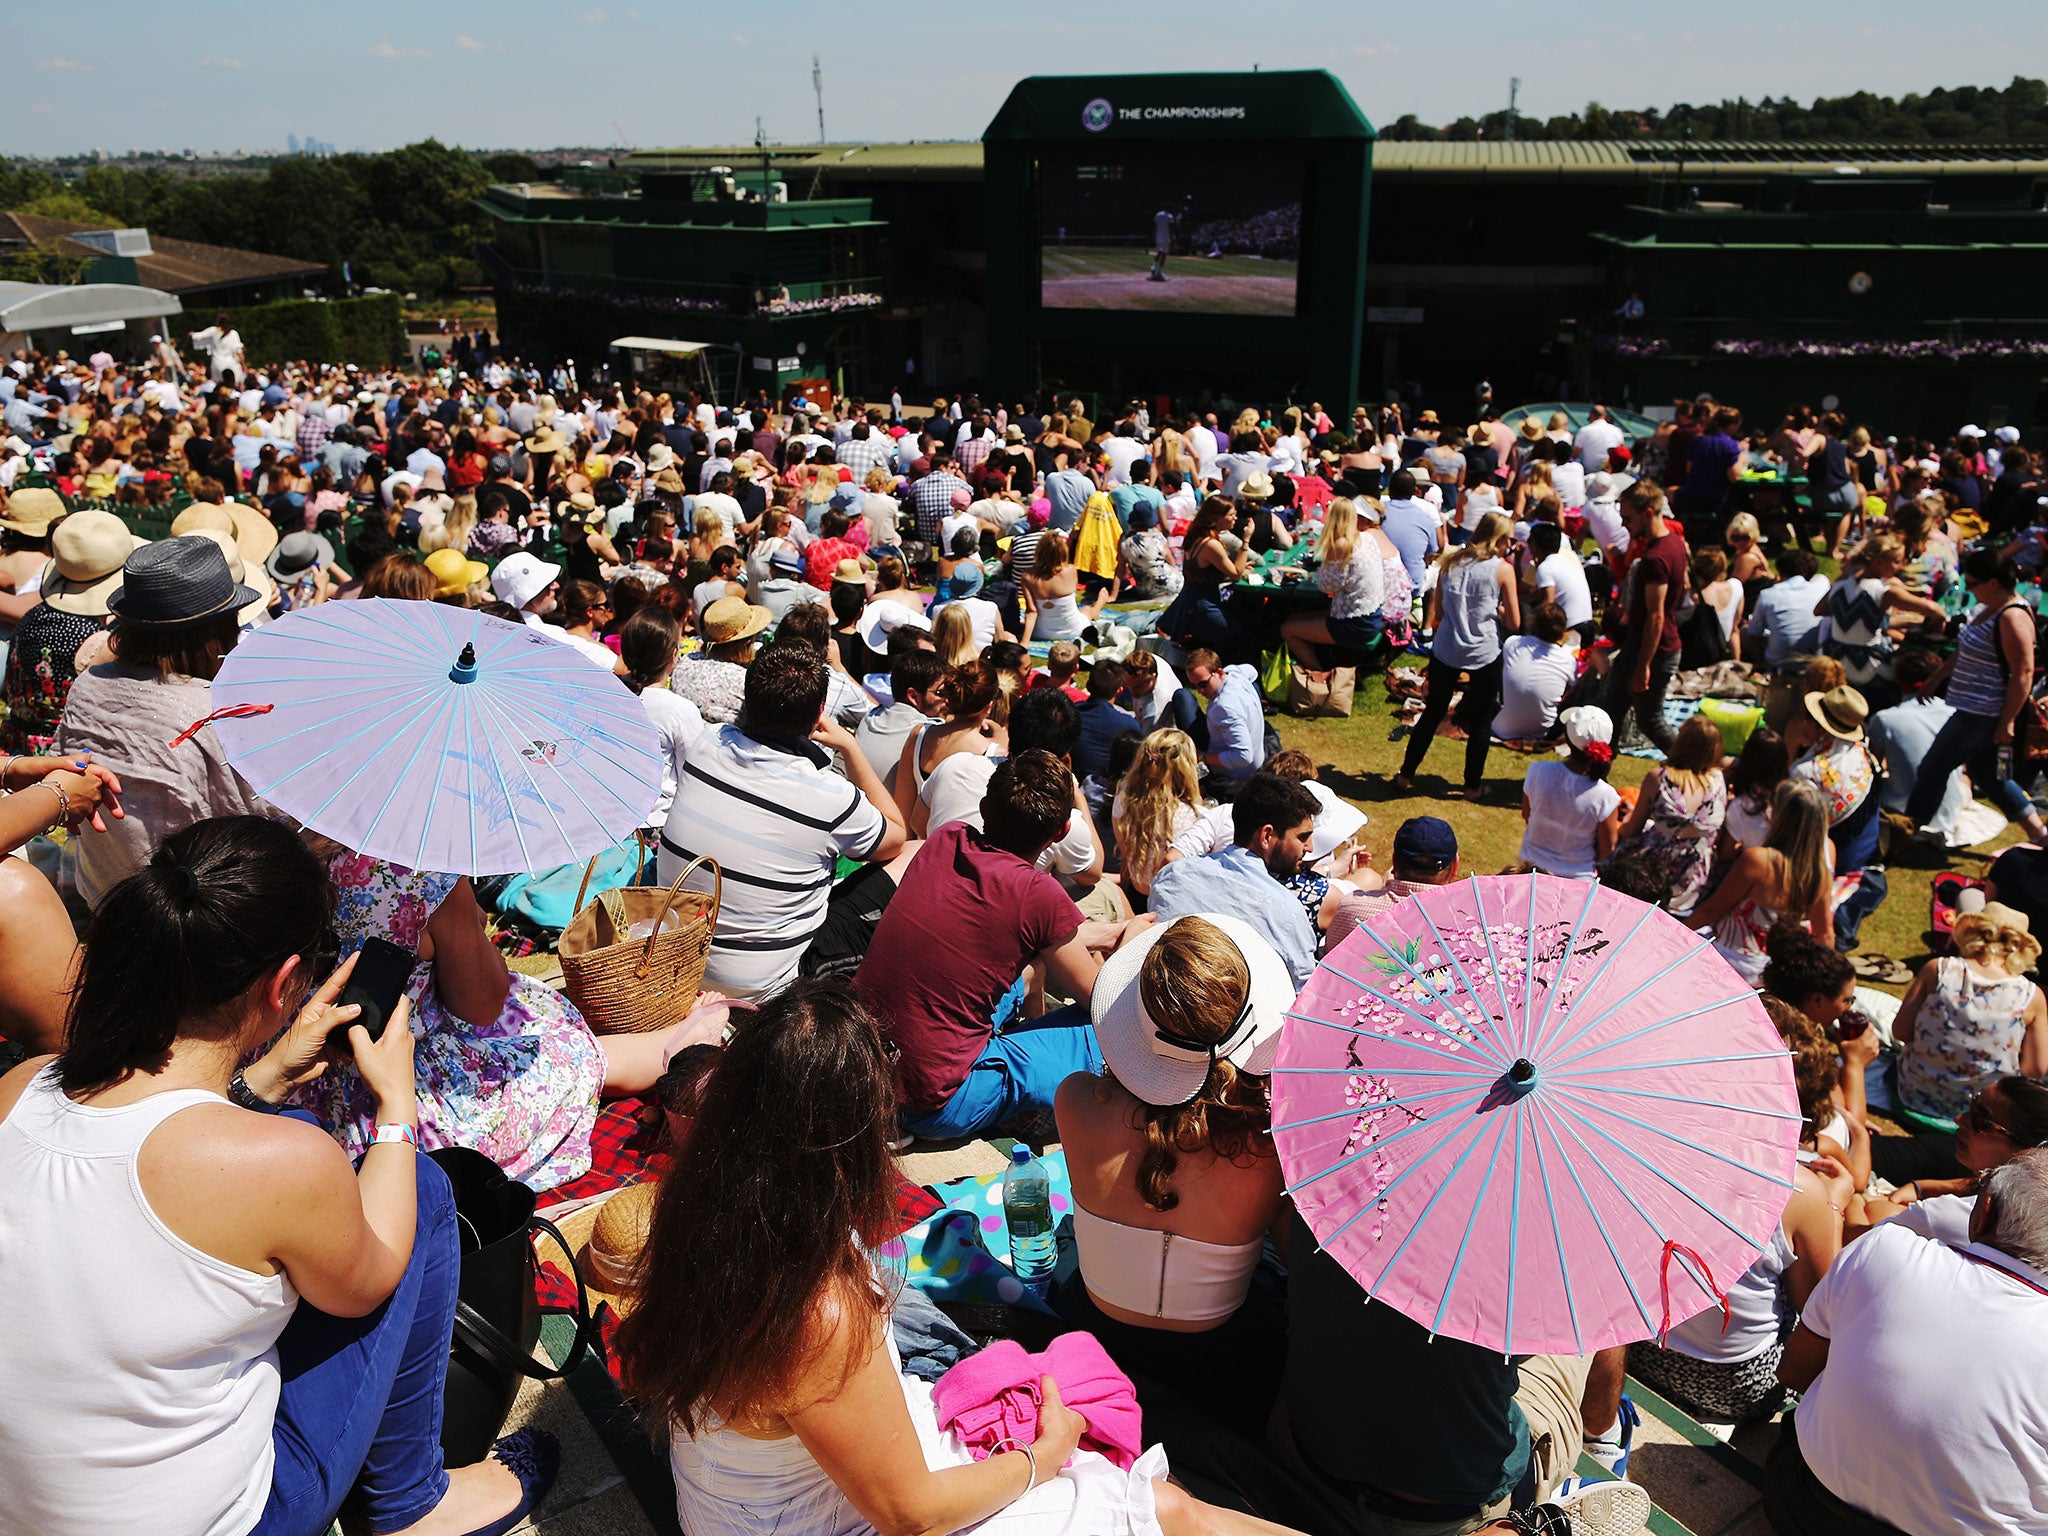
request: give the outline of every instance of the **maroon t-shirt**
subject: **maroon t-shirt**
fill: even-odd
[[[1683,534],[1670,528],[1663,536],[1642,546],[1627,574],[1627,602],[1625,612],[1625,643],[1635,643],[1641,635],[1645,616],[1644,580],[1661,580],[1664,585],[1663,630],[1654,652],[1661,657],[1681,650],[1678,622],[1678,608],[1688,589],[1688,550]]]
[[[1083,916],[1055,879],[1014,854],[992,847],[966,822],[953,822],[933,833],[913,859],[885,910],[855,978],[856,989],[900,1051],[896,1072],[902,1104],[915,1112],[937,1108],[951,1097],[992,1036],[991,1013],[1034,956],[1071,940]]]

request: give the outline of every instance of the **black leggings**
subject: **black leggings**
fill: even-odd
[[[1498,655],[1491,663],[1470,672],[1456,722],[1467,731],[1464,783],[1466,788],[1477,788],[1482,782],[1490,748],[1493,720],[1498,711],[1503,662]],[[1426,668],[1426,694],[1423,709],[1412,731],[1401,768],[1403,776],[1412,776],[1421,764],[1457,690],[1460,669],[1432,658]]]

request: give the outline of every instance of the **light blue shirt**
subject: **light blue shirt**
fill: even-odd
[[[1210,750],[1217,755],[1222,771],[1233,781],[1243,781],[1259,768],[1264,759],[1264,726],[1256,671],[1250,664],[1235,664],[1225,668],[1223,688],[1207,705],[1207,720]]]
[[[1049,527],[1064,532],[1074,527],[1096,488],[1094,482],[1085,474],[1076,469],[1058,470],[1045,478],[1044,492],[1051,506]]]
[[[1812,610],[1829,589],[1829,582],[1818,576],[1812,578],[1786,577],[1758,594],[1752,615],[1744,627],[1746,633],[1766,640],[1765,665],[1775,667],[1806,656],[1802,644],[1821,622]]]
[[[1441,523],[1439,517],[1426,502],[1411,498],[1404,500],[1388,500],[1384,505],[1382,529],[1396,546],[1415,590],[1419,593],[1423,588],[1424,571],[1429,557],[1441,548]]]
[[[1869,745],[1884,767],[1882,806],[1886,810],[1903,812],[1912,795],[1919,769],[1942,726],[1956,713],[1954,707],[1939,699],[1921,698],[1909,700],[1876,713],[1869,722]],[[1938,811],[1928,825],[1931,831],[1945,834],[1955,829],[1958,816],[1969,799],[1961,768],[1952,771]]]
[[[1316,966],[1314,930],[1301,903],[1272,876],[1261,859],[1249,850],[1234,844],[1218,852],[1195,858],[1181,858],[1163,867],[1153,877],[1148,908],[1161,925],[1185,914],[1222,913],[1239,917],[1261,933],[1281,956],[1297,989],[1305,985]]]

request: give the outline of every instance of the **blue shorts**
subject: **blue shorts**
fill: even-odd
[[[1060,1083],[1077,1071],[1101,1072],[1103,1062],[1086,1003],[1065,1006],[1036,1019],[1017,1020],[998,1030],[948,1101],[935,1109],[901,1114],[900,1125],[905,1132],[937,1141],[986,1134],[1026,1109],[1050,1109]]]

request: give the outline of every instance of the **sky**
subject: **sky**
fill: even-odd
[[[1034,74],[1317,68],[1333,71],[1376,124],[1410,113],[1436,124],[1505,107],[1511,75],[1521,76],[1520,110],[1538,118],[1579,110],[1591,98],[1611,107],[1870,92],[1897,95],[1944,85],[2004,85],[2014,73],[2048,68],[2048,9],[2037,0],[1983,0],[1952,14],[1918,0],[1730,0],[1705,8],[1660,0],[1533,7],[1522,0],[1472,0],[1438,11],[1359,0],[1111,0],[1042,0],[1017,8],[944,0],[880,7],[801,0],[747,8],[680,0],[496,0],[489,6],[370,0],[325,9],[123,0],[33,7],[16,0],[8,9],[0,154],[27,155],[190,147],[206,152],[283,149],[290,134],[350,149],[384,149],[430,136],[475,148],[750,143],[757,115],[772,142],[816,142],[811,54],[822,62],[827,134],[835,141],[977,138],[1015,80]]]

